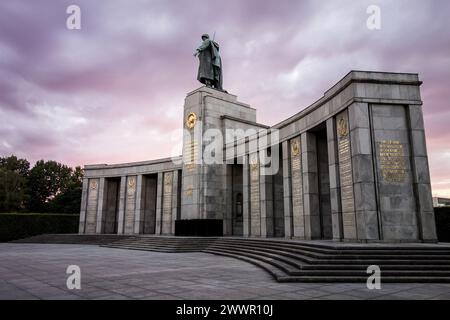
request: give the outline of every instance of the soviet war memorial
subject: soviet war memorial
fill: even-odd
[[[113,165],[85,165],[79,232],[83,234],[139,234],[205,236],[229,236],[265,238],[285,238],[363,242],[437,242],[430,184],[420,92],[421,82],[417,74],[409,74],[351,71],[315,103],[297,114],[271,127],[256,122],[256,110],[247,104],[238,101],[235,95],[206,86],[189,93],[185,99],[184,116],[183,154],[179,158],[169,158]]]
[[[189,93],[185,99],[184,116],[183,154],[179,157],[113,165],[85,165],[79,232],[83,234],[139,234],[205,236],[229,236],[265,238],[285,238],[363,242],[437,242],[427,157],[420,91],[421,82],[417,74],[358,71],[351,71],[312,105],[293,116],[271,127],[256,122],[256,110],[247,104],[238,101],[236,96],[207,85]],[[200,72],[205,68],[201,61]]]
[[[195,5],[154,1],[125,4],[115,0],[103,5],[82,1],[74,5],[20,2],[0,6],[0,300],[44,299],[49,300],[195,300],[150,305],[168,316],[203,318],[232,315],[283,318],[297,300],[396,300],[401,299],[446,300],[450,298],[449,156],[448,66],[448,22],[439,6],[412,0],[406,15],[417,22],[407,30],[402,19],[397,16],[399,5],[386,2],[374,4],[296,2],[286,0],[283,4],[249,1]],[[287,299],[293,301],[282,310],[278,302]]]

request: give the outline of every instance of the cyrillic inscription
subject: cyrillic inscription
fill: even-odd
[[[250,210],[251,216],[251,234],[256,236],[260,235],[260,195],[259,176],[260,172],[259,168],[259,164],[256,156],[250,160],[250,202],[251,212]]]
[[[378,146],[379,158],[383,181],[389,183],[402,183],[406,181],[407,174],[404,151],[403,145],[399,141],[395,140],[383,140],[378,142],[377,141]]]

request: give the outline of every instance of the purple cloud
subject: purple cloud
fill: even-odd
[[[450,134],[447,123],[450,119],[450,68],[449,3],[442,1],[426,2],[418,0],[384,1],[246,1],[234,0],[223,2],[185,1],[128,1],[122,0],[100,1],[34,1],[18,0],[0,3],[0,155],[16,154],[34,161],[42,158],[53,159],[73,165],[136,161],[168,156],[171,152],[167,142],[175,137],[182,123],[182,108],[185,94],[199,86],[196,80],[197,60],[191,56],[203,33],[215,33],[223,54],[225,88],[258,109],[258,121],[272,125],[308,106],[351,69],[361,69],[419,73],[423,81],[422,94],[434,193],[450,197],[450,172],[446,164],[450,162]],[[80,5],[82,12],[82,31],[66,30],[66,7],[72,4]],[[366,7],[374,3],[381,7],[382,30],[371,31],[366,28]]]

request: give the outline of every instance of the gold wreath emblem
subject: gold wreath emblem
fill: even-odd
[[[291,147],[291,151],[293,156],[298,156],[300,152],[300,150],[298,142],[295,140],[293,140],[292,143]]]
[[[250,167],[251,171],[254,171],[258,169],[258,165],[257,156],[255,156],[250,159]]]
[[[172,175],[170,174],[166,174],[164,180],[165,185],[169,185],[172,181]]]
[[[189,113],[186,119],[186,127],[190,129],[194,128],[195,125],[197,121],[197,116],[194,112],[190,112],[192,113]]]
[[[134,189],[136,185],[136,181],[134,177],[130,177],[128,180],[128,188],[130,189]]]
[[[338,132],[340,137],[344,137],[348,135],[348,126],[347,121],[343,118],[341,118],[338,123]]]
[[[251,165],[250,163],[251,170],[254,171],[258,169],[258,164],[256,163],[252,163]]]
[[[93,190],[96,190],[98,186],[98,184],[96,180],[92,180],[90,184],[90,188]]]

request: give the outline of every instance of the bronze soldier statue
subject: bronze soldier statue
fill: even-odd
[[[223,91],[222,82],[222,65],[221,58],[219,52],[219,44],[213,40],[210,40],[208,33],[202,36],[203,43],[195,50],[194,56],[198,55],[199,59],[199,66],[197,80],[209,87],[214,88]]]

